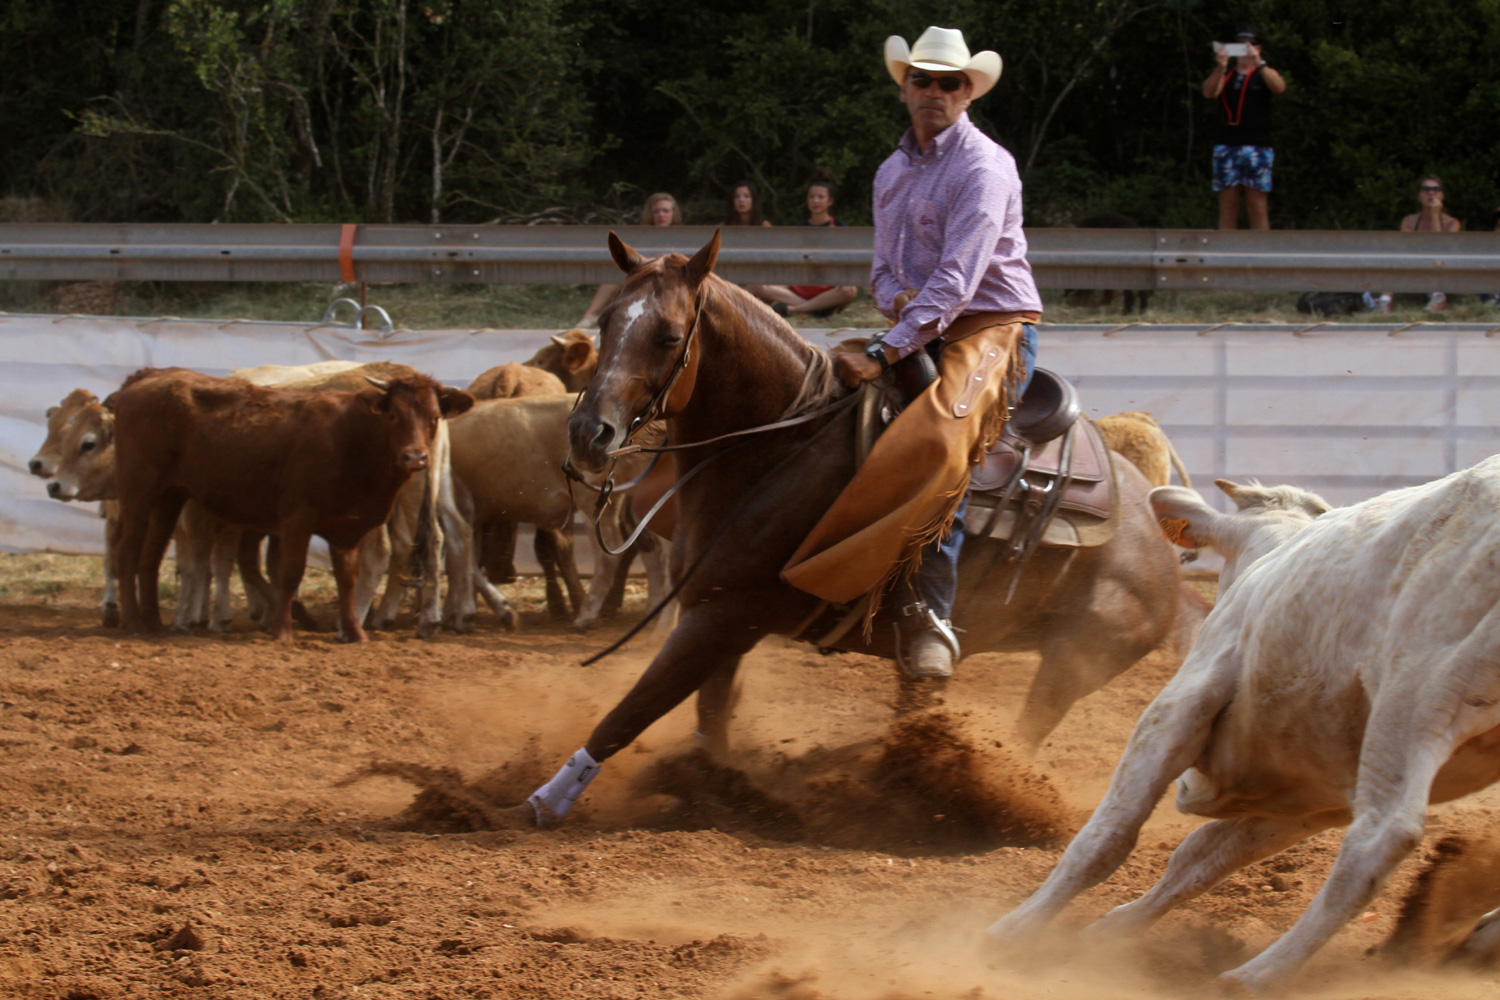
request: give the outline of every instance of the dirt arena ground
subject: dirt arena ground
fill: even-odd
[[[401,631],[349,648],[318,632],[276,644],[253,632],[137,639],[99,628],[90,586],[11,586],[0,601],[0,997],[81,1000],[142,996],[210,998],[701,998],[793,1000],[1184,998],[1218,994],[1212,976],[1262,947],[1297,918],[1327,873],[1340,837],[1326,834],[1246,871],[1181,910],[1136,946],[1084,945],[1068,930],[1147,889],[1193,821],[1161,804],[1128,865],[1070,909],[1055,944],[1025,958],[987,951],[982,929],[1038,885],[1102,792],[1136,716],[1173,669],[1160,655],[1079,706],[1033,761],[1012,752],[1011,722],[1036,662],[1029,656],[980,656],[966,661],[941,710],[893,729],[894,676],[890,664],[767,641],[747,660],[735,744],[743,769],[715,772],[689,754],[690,712],[679,709],[607,765],[566,828],[545,833],[487,829],[489,805],[515,803],[561,763],[648,660],[644,641],[592,668],[578,661],[624,631],[619,624],[579,637],[529,611],[521,632],[505,635],[487,618],[475,635],[420,641]],[[1315,958],[1293,992],[1306,998],[1493,998],[1500,975],[1394,972],[1364,953],[1385,936],[1418,863],[1410,861],[1372,908]],[[1500,794],[1433,809],[1429,833],[1494,829]]]

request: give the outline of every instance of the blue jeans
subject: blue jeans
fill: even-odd
[[[966,492],[957,508],[949,535],[925,547],[917,575],[917,592],[923,602],[941,618],[951,619],[958,581],[958,562],[964,539],[964,526],[968,503],[968,497]],[[1024,365],[1025,375],[1013,385],[1011,399],[1017,401],[1029,385],[1037,353],[1037,335],[1034,325],[1025,324],[1017,348]]]

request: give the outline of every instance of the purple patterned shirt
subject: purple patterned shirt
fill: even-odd
[[[897,148],[878,170],[874,188],[875,237],[871,287],[878,310],[890,317],[895,296],[908,287],[920,290],[883,341],[905,356],[931,340],[962,315],[981,312],[1041,312],[1042,306],[1026,256],[1027,244],[1022,228],[1021,183],[1011,154],[979,131],[965,113],[935,137],[926,157],[921,154],[913,130],[908,129]]]

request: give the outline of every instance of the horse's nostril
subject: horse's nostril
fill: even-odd
[[[605,422],[601,422],[597,430],[591,443],[595,448],[604,449],[614,438],[615,430],[612,425]]]

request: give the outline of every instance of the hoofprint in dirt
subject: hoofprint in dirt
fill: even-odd
[[[637,645],[591,669],[577,662],[623,633],[623,623],[582,638],[530,617],[523,631],[424,641],[381,634],[366,648],[337,647],[329,634],[280,645],[252,633],[139,640],[97,627],[89,593],[60,592],[0,607],[0,996],[37,997],[690,997],[756,998],[1183,997],[1202,995],[1214,974],[1291,925],[1328,871],[1339,837],[1329,833],[1250,869],[1175,914],[1140,947],[1085,945],[1063,933],[1030,967],[1001,966],[984,948],[982,929],[1042,881],[1060,847],[1004,847],[969,853],[938,836],[950,819],[912,814],[942,788],[904,794],[902,746],[889,725],[896,686],[889,664],[767,641],[748,661],[735,744],[760,792],[796,813],[801,836],[723,808],[730,798],[685,805],[672,781],[691,769],[691,711],[677,710],[609,764],[564,831],[455,831],[455,813],[396,777],[349,779],[376,762],[423,768],[457,785],[528,789],[570,751],[643,666],[649,651]],[[1011,720],[1029,683],[1034,657],[981,656],[966,661],[931,736],[941,738],[934,757],[981,789],[1030,788],[1039,814],[1071,827],[1097,801],[1130,728],[1171,667],[1153,658],[1079,705],[1031,764],[1009,756]],[[1411,862],[1378,900],[1371,919],[1353,923],[1298,981],[1302,994],[1324,997],[1493,997],[1494,973],[1392,973],[1363,952],[1383,938],[1417,865]],[[1075,907],[1077,923],[1141,892],[1161,873],[1169,849],[1194,822],[1162,805],[1129,864]],[[1499,799],[1492,794],[1434,810],[1429,835],[1494,828]],[[880,793],[845,817],[817,805],[857,800],[851,790]],[[903,816],[904,839],[880,811]]]

